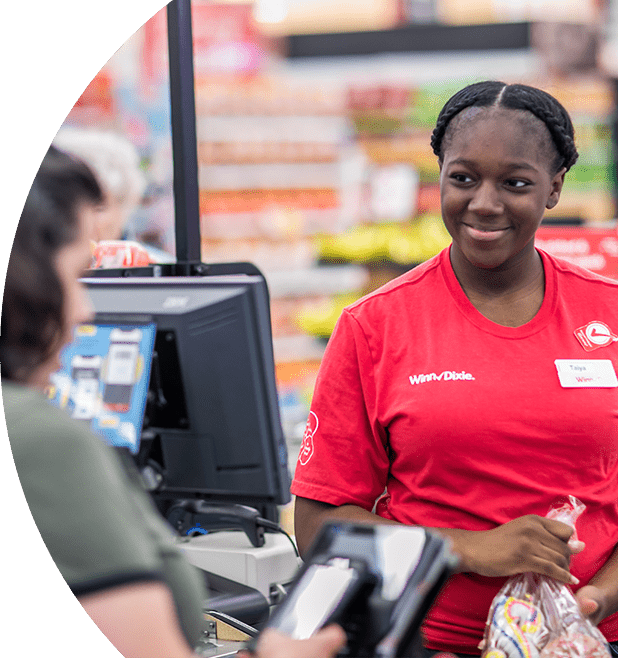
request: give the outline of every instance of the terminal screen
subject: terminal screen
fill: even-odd
[[[146,402],[156,329],[156,325],[152,323],[136,325],[118,325],[86,324],[76,327],[74,341],[64,349],[61,356],[61,369],[52,375],[49,396],[52,403],[66,410],[73,418],[86,422],[111,445],[129,448],[135,455],[139,450],[139,442]]]

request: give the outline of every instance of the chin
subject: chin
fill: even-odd
[[[528,251],[528,244],[522,246],[518,245],[512,245],[508,248],[500,247],[497,244],[495,249],[470,249],[462,250],[465,259],[473,266],[481,269],[498,271],[506,269],[519,262],[526,259],[528,255],[534,252],[534,244],[532,241],[532,249]]]
[[[494,254],[495,255],[489,254],[482,255],[474,254],[468,254],[464,252],[464,255],[467,261],[473,266],[480,269],[489,270],[499,270],[508,263],[509,257],[504,255]]]

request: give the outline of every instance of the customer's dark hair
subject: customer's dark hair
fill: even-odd
[[[48,360],[57,348],[62,336],[63,322],[63,292],[54,261],[58,250],[75,239],[78,231],[78,212],[82,204],[100,204],[103,200],[102,191],[92,172],[83,162],[60,151],[52,146],[45,155],[26,200],[17,228],[8,264],[1,317],[0,358],[2,378],[25,383],[36,369]]]
[[[544,123],[550,134],[557,153],[554,165],[556,172],[564,167],[568,171],[578,158],[578,154],[574,141],[574,132],[572,122],[566,110],[553,96],[542,90],[522,84],[509,85],[499,81],[485,81],[469,85],[452,96],[444,106],[439,115],[431,139],[431,146],[441,162],[444,154],[444,142],[449,140],[447,131],[451,122],[460,112],[469,107],[487,107],[492,106],[516,110],[524,110],[530,112]]]

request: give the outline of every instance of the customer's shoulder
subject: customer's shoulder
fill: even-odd
[[[59,454],[65,449],[69,449],[74,456],[84,449],[90,452],[92,448],[96,449],[96,442],[88,427],[70,417],[66,412],[51,404],[41,392],[11,383],[2,382],[2,393],[7,430],[13,453],[28,453],[35,450],[41,455],[48,452]]]

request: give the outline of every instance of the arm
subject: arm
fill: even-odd
[[[618,611],[618,545],[608,560],[605,564],[586,585],[576,592],[575,596],[584,615],[590,618],[593,623],[597,624],[606,617]]]
[[[453,550],[460,558],[459,572],[471,572],[486,576],[508,576],[528,571],[532,571],[550,576],[566,583],[575,583],[569,571],[569,558],[583,549],[581,541],[570,546],[568,541],[573,531],[569,526],[557,521],[534,515],[527,515],[488,531],[472,531],[443,528],[429,528],[450,539]],[[359,523],[397,523],[378,516],[360,507],[353,505],[336,506],[308,499],[297,497],[295,504],[295,532],[301,556],[305,554],[323,523],[329,520],[342,520]],[[618,556],[615,567],[618,572]]]
[[[336,625],[331,625],[319,631],[313,636],[305,640],[296,640],[286,636],[273,629],[266,629],[260,636],[255,656],[259,658],[333,658],[346,643],[346,636],[342,628]],[[248,654],[239,654],[244,658],[249,658]]]
[[[194,655],[183,635],[177,619],[171,594],[164,584],[156,582],[148,582],[117,587],[80,597],[79,600],[85,610],[102,632],[125,658],[189,658]]]
[[[84,609],[119,652],[126,658],[197,658],[186,641],[178,623],[171,594],[163,584],[153,582],[118,587],[79,598]],[[294,640],[272,629],[267,629],[261,634],[256,653],[256,658],[332,658],[345,645],[346,639],[344,631],[339,626],[331,625],[307,640]]]
[[[297,496],[295,500],[294,513],[295,536],[301,557],[304,557],[322,525],[327,521],[347,521],[357,523],[371,523],[396,524],[397,522],[382,518],[356,505],[345,505],[337,506],[326,503]]]

